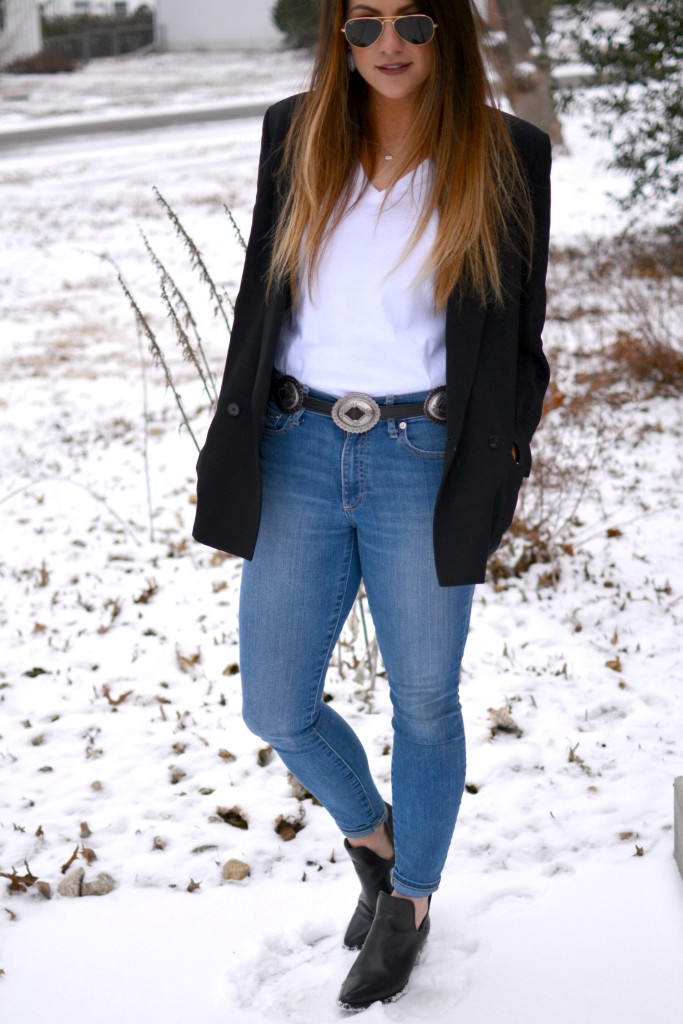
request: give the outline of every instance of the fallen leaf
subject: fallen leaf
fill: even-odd
[[[201,882],[196,882],[191,879],[186,891],[190,893],[194,892],[200,889]]]
[[[296,838],[297,833],[305,827],[300,820],[285,817],[281,815],[276,819],[275,826],[275,832],[286,842],[291,841]]]
[[[509,732],[515,734],[518,738],[523,735],[523,731],[517,724],[511,715],[509,706],[505,706],[500,708],[489,708],[488,713],[493,723],[491,730],[492,738],[499,731]]]
[[[61,874],[65,875],[78,856],[78,845],[69,859],[61,868]]]
[[[26,861],[24,861],[26,871],[26,875],[19,875],[14,868],[11,873],[0,872],[0,877],[4,877],[10,881],[8,892],[24,892],[38,880],[37,876],[33,876]]]
[[[309,790],[305,788],[301,782],[290,772],[288,772],[287,777],[294,796],[297,800],[302,801],[310,799],[313,804],[317,806],[321,806],[320,802],[317,799]]]
[[[186,656],[177,651],[176,654],[177,663],[182,672],[191,673],[193,668],[201,661],[201,652],[197,651],[192,655]]]
[[[158,584],[154,581],[147,581],[147,587],[138,597],[134,599],[134,604],[148,604],[153,597],[158,593]]]
[[[248,822],[241,811],[240,808],[236,807],[229,809],[218,807],[216,812],[219,818],[231,826],[244,830],[249,828]]]
[[[103,695],[107,700],[110,706],[117,707],[125,701],[134,691],[132,690],[126,691],[117,698],[112,697],[108,683],[103,686]]]

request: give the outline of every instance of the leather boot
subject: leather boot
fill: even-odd
[[[357,1011],[368,1008],[375,1001],[390,1002],[398,998],[406,989],[411,973],[426,940],[430,928],[429,913],[424,919],[419,929],[415,928],[415,908],[411,901],[393,897],[381,891],[378,897],[375,917],[363,947],[341,988],[338,1003],[345,1010]]]
[[[391,893],[392,889],[390,878],[394,863],[394,858],[387,860],[365,847],[353,847],[345,839],[344,846],[351,859],[361,884],[361,893],[355,910],[347,928],[344,938],[344,946],[350,949],[361,949],[374,919],[378,893]],[[385,826],[393,843],[393,819],[391,806],[387,804],[388,816]]]

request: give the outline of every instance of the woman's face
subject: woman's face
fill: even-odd
[[[351,47],[357,70],[373,92],[387,100],[399,101],[414,100],[433,71],[434,63],[434,41],[420,45],[407,43],[397,34],[392,23],[386,23],[379,39],[368,47]],[[388,18],[397,16],[422,13],[418,3],[407,3],[403,0],[346,0],[345,13],[346,20],[353,18],[374,17]]]

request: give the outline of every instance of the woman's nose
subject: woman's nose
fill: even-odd
[[[394,53],[402,48],[404,42],[396,30],[394,22],[388,21],[384,23],[384,29],[380,41],[380,47],[383,52]]]

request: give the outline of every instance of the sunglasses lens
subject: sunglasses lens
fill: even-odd
[[[416,15],[399,18],[394,23],[397,33],[407,42],[416,45],[424,44],[430,41],[434,35],[434,24],[429,16],[423,15]]]
[[[381,21],[371,18],[360,18],[346,21],[345,30],[346,37],[349,44],[360,48],[369,46],[373,44],[379,39],[382,32],[382,25]]]

